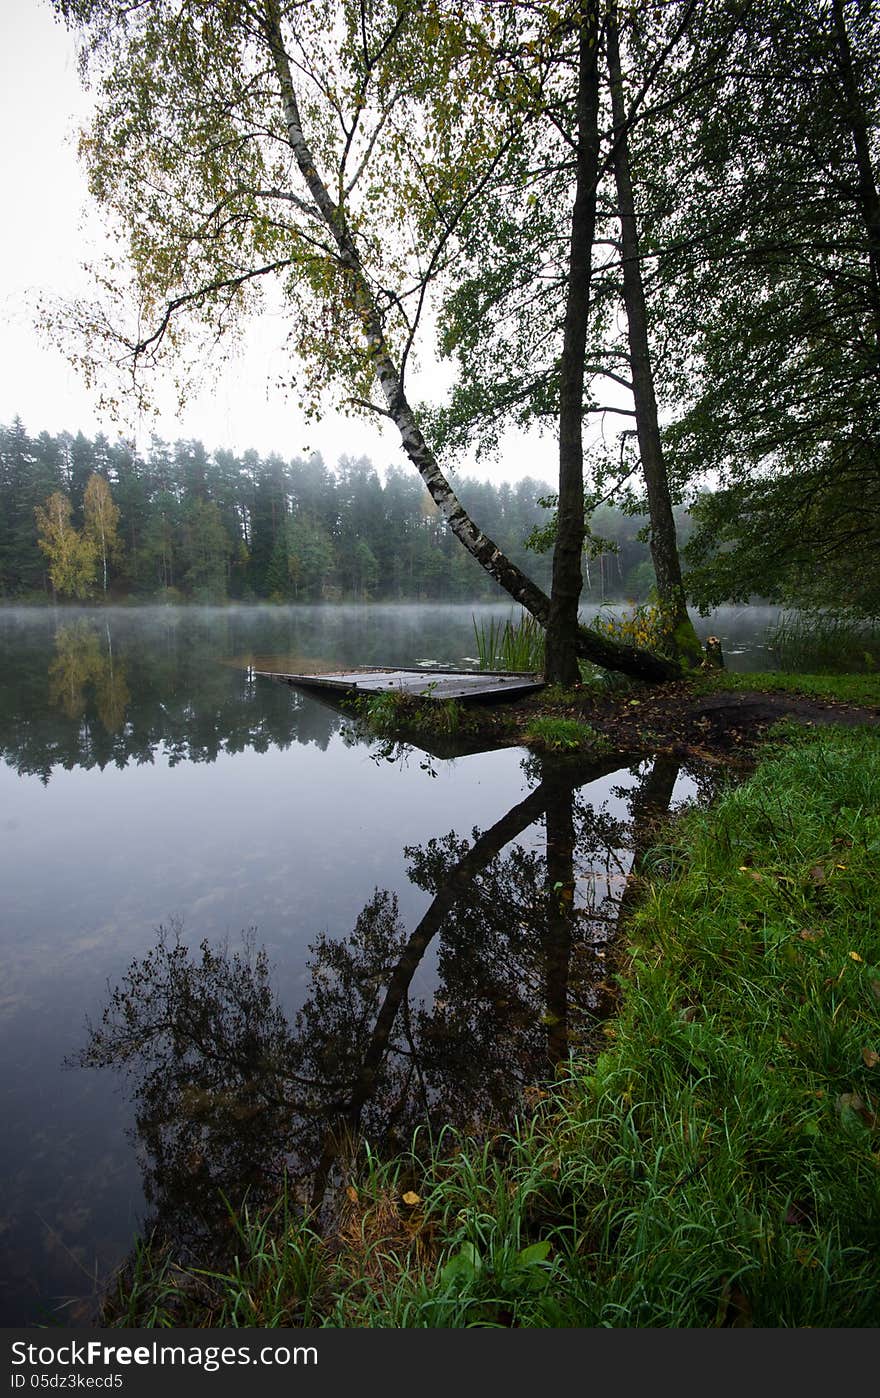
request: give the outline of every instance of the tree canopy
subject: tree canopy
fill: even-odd
[[[669,74],[665,96],[679,118],[676,127],[658,128],[659,146],[650,158],[654,192],[646,217],[652,253],[655,316],[664,336],[663,385],[667,402],[676,406],[667,441],[679,476],[714,471],[722,486],[698,507],[690,577],[691,592],[705,605],[758,593],[766,597],[850,607],[875,616],[880,608],[880,416],[880,202],[877,185],[880,84],[880,16],[875,4],[841,0],[754,0],[727,31],[715,86],[685,93],[682,74]],[[692,36],[693,51],[707,53],[719,44],[718,21],[702,8]]]
[[[880,204],[876,179],[880,35],[872,0],[754,0],[749,5],[681,0],[653,8],[580,0],[558,5],[392,0],[258,0],[225,5],[218,0],[55,0],[60,13],[84,32],[84,65],[96,89],[96,116],[81,144],[92,187],[129,253],[105,272],[102,303],[76,307],[79,355],[93,373],[110,359],[129,370],[167,357],[184,370],[189,336],[222,344],[263,293],[281,296],[290,323],[291,389],[316,413],[329,400],[389,418],[452,533],[502,587],[560,636],[597,660],[657,677],[670,671],[619,650],[601,654],[575,630],[583,531],[580,433],[585,413],[625,422],[587,472],[587,508],[630,483],[645,497],[659,595],[686,626],[672,503],[684,494],[699,498],[687,588],[701,605],[756,594],[878,609],[877,382],[880,366]],[[508,421],[556,423],[560,434],[559,525],[551,597],[478,525],[441,469],[436,447],[475,438],[490,445]],[[438,310],[441,344],[459,368],[450,404],[427,417],[410,403],[409,378],[429,310]],[[298,576],[273,538],[275,578]],[[368,590],[373,564],[361,549],[355,585]],[[707,472],[725,488],[700,501]],[[203,511],[193,533],[212,527]]]
[[[675,672],[670,663],[578,629],[576,607],[557,605],[558,577],[550,599],[474,522],[450,486],[407,398],[406,372],[432,284],[454,262],[458,227],[468,206],[480,198],[506,151],[533,116],[520,60],[535,48],[543,28],[568,27],[595,66],[597,6],[530,12],[518,6],[282,3],[224,6],[204,0],[161,0],[133,9],[105,0],[57,0],[62,13],[87,31],[86,61],[100,88],[97,115],[83,143],[93,193],[110,212],[128,245],[133,285],[116,273],[108,279],[111,309],[80,306],[78,326],[104,356],[115,344],[132,365],[180,348],[184,324],[206,324],[217,338],[248,304],[262,279],[279,275],[301,362],[309,365],[306,389],[344,385],[347,402],[387,416],[453,533],[500,585],[555,633],[563,624],[589,658],[656,679]],[[127,305],[134,318],[129,332],[113,328],[114,313]],[[513,34],[509,62],[504,42]]]

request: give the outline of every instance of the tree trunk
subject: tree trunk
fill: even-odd
[[[858,172],[858,194],[867,242],[869,278],[869,293],[874,321],[875,343],[880,348],[880,201],[872,159],[870,134],[863,100],[854,66],[842,0],[833,0],[833,18],[838,57],[838,69],[842,86],[847,120]]]
[[[599,157],[598,111],[599,105],[597,49],[599,24],[597,0],[588,0],[583,9],[579,33],[576,182],[569,248],[569,261],[560,381],[558,526],[554,554],[549,618],[546,633],[545,679],[567,686],[579,682],[578,649],[578,615],[582,586],[582,559],[584,536],[583,439],[583,407],[586,339],[589,318],[592,249],[595,231]]]
[[[387,406],[387,413],[397,426],[405,451],[457,539],[501,587],[546,628],[550,620],[551,600],[480,530],[457,499],[422,434],[404,392],[403,384],[385,339],[382,322],[343,209],[334,202],[316,167],[314,158],[303,133],[290,62],[285,49],[277,0],[265,0],[264,30],[280,88],[290,148],[310,194],[338,249],[338,259],[359,315],[371,360]],[[580,627],[577,633],[577,653],[603,667],[618,670],[642,679],[658,681],[675,677],[680,668],[663,658]]]
[[[615,4],[611,1],[606,22],[606,39],[611,92],[614,139],[613,160],[621,235],[623,294],[627,323],[629,352],[638,444],[648,499],[651,524],[650,544],[660,603],[669,620],[675,649],[683,664],[693,667],[701,662],[701,648],[688,613],[683,586],[670,491],[662,447],[650,354],[647,314],[634,203]]]

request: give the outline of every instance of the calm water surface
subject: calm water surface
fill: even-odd
[[[656,812],[693,794],[702,778],[661,762],[636,764],[623,753],[589,769],[542,762],[512,748],[448,758],[418,749],[381,751],[317,700],[254,677],[253,666],[301,669],[309,665],[461,663],[474,654],[472,608],[411,607],[0,612],[0,927],[3,1138],[0,1144],[0,1322],[87,1323],[97,1293],[140,1229],[156,1224],[186,1246],[203,1247],[217,1216],[218,1189],[268,1198],[286,1166],[315,1203],[338,1167],[339,1143],[352,1132],[400,1145],[424,1119],[478,1130],[511,1119],[528,1084],[544,1075],[602,1012],[604,944]],[[722,635],[730,664],[758,668],[766,616],[740,611],[711,618],[701,630]]]

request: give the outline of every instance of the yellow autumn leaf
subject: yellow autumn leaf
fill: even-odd
[[[739,866],[739,871],[747,874],[755,883],[763,883],[763,875],[758,871],[746,866]]]
[[[402,1195],[403,1202],[410,1206],[415,1206],[421,1202],[421,1197],[416,1192],[409,1190]]]
[[[849,957],[853,960],[857,962],[862,962],[863,958],[856,952],[852,951],[849,953]]]

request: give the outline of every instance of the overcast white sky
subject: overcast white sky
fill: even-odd
[[[76,156],[76,132],[87,106],[78,79],[74,43],[43,0],[0,0],[0,187],[4,192],[5,213],[0,223],[0,422],[8,424],[17,413],[30,433],[83,430],[89,436],[102,429],[110,438],[135,431],[143,441],[152,429],[168,439],[199,437],[207,447],[255,448],[264,455],[276,450],[286,458],[316,448],[332,465],[342,453],[368,454],[378,467],[405,460],[392,425],[380,426],[338,416],[308,425],[294,400],[285,400],[273,385],[285,363],[283,348],[284,324],[270,318],[256,326],[220,381],[206,389],[179,414],[171,391],[157,400],[163,410],[155,430],[151,422],[116,422],[97,413],[96,394],[88,391],[61,353],[34,330],[34,307],[39,294],[62,296],[89,288],[81,265],[90,255],[87,221],[88,196]],[[498,481],[514,481],[526,474],[553,481],[556,471],[553,437],[531,440],[511,434],[497,464],[466,462],[459,468]]]

